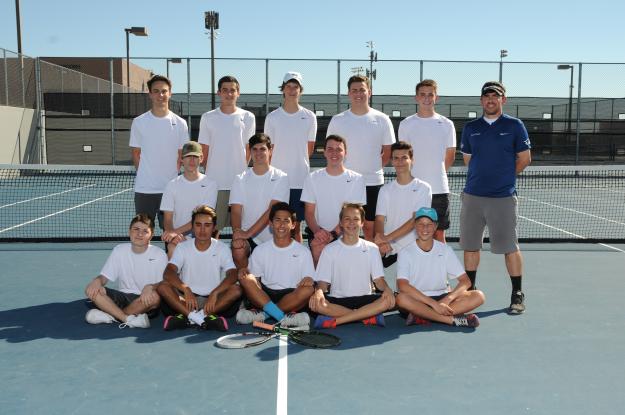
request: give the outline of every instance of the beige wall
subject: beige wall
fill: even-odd
[[[0,164],[14,164],[22,162],[28,143],[33,141],[36,133],[36,123],[35,110],[4,106],[0,106],[0,146]]]

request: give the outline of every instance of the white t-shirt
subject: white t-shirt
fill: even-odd
[[[313,112],[300,106],[298,111],[292,114],[288,113],[281,107],[273,111],[266,117],[264,131],[271,139],[273,147],[271,164],[281,170],[288,174],[290,189],[301,189],[310,169],[308,150],[308,142],[315,142],[317,130],[317,119]]]
[[[398,131],[398,138],[411,144],[413,148],[414,158],[412,170],[412,175],[430,184],[434,194],[442,194],[449,193],[448,179],[445,169],[445,157],[447,148],[456,147],[456,132],[453,122],[440,114],[435,113],[432,117],[422,118],[415,114],[401,121]]]
[[[192,212],[198,205],[205,204],[215,209],[217,194],[217,183],[203,174],[200,174],[198,179],[194,181],[187,180],[184,175],[180,175],[168,183],[162,198],[160,208],[163,211],[173,212],[173,226],[177,228],[189,222],[191,219]]]
[[[360,296],[372,294],[373,290],[373,280],[384,277],[384,272],[379,249],[374,243],[361,239],[354,245],[345,245],[341,238],[326,246],[322,251],[316,271],[316,280],[331,283],[329,295],[338,298]]]
[[[384,185],[380,190],[378,197],[376,209],[376,215],[385,215],[384,233],[388,234],[398,228],[411,218],[414,218],[414,214],[420,207],[431,207],[432,193],[430,185],[421,180],[415,178],[406,185],[401,185],[395,180]],[[403,247],[416,240],[416,233],[414,229],[412,231],[392,242],[393,253],[399,252]]]
[[[282,248],[275,246],[273,239],[260,245],[255,249],[250,257],[249,264],[249,269],[252,274],[260,278],[263,284],[271,289],[277,290],[291,288],[295,288],[300,281],[306,277],[315,278],[315,271],[311,254],[309,250],[301,244],[295,241],[291,241],[291,244],[287,247]]]
[[[188,285],[193,293],[204,296],[208,295],[221,283],[221,272],[236,268],[232,259],[231,250],[222,242],[212,238],[210,247],[206,251],[200,252],[195,245],[195,238],[190,238],[177,245],[172,257],[169,262],[177,267],[179,272],[181,281]]]
[[[434,240],[434,244],[431,250],[428,252],[423,251],[416,243],[409,245],[399,252],[397,266],[397,279],[403,279],[408,280],[409,284],[428,296],[435,296],[444,294],[449,291],[448,283],[448,279],[456,279],[460,276],[465,273],[464,268],[455,254],[451,247],[438,241]]]
[[[135,181],[135,192],[153,194],[163,193],[168,182],[177,176],[178,172],[177,168],[178,152],[189,139],[188,130],[185,120],[170,111],[166,117],[157,117],[149,111],[133,119],[131,127],[129,147],[141,148],[140,160]]]
[[[347,169],[340,175],[336,176],[332,176],[328,174],[326,169],[321,169],[313,172],[307,177],[303,187],[301,201],[315,204],[315,217],[319,226],[328,231],[332,231],[339,222],[339,214],[343,204],[350,203],[366,204],[366,189],[363,176],[351,170]]]
[[[384,184],[383,168],[381,158],[382,145],[391,145],[396,141],[392,122],[386,114],[371,108],[366,115],[355,115],[349,109],[332,117],[327,130],[327,135],[336,134],[346,139],[347,149],[344,166],[363,175],[367,186]]]
[[[272,200],[284,202],[289,202],[289,185],[287,175],[282,171],[271,166],[264,175],[256,175],[251,167],[246,169],[244,172],[236,176],[232,184],[230,195],[229,204],[233,205],[237,204],[242,206],[242,228],[247,230],[264,214]],[[263,230],[256,235],[253,239],[255,243],[259,244],[272,239],[268,224]]]
[[[245,150],[249,140],[255,133],[255,117],[251,112],[238,108],[231,114],[225,114],[218,108],[201,115],[198,142],[209,146],[209,151],[205,174],[217,182],[220,190],[229,190],[235,176],[243,171],[247,166],[245,155]]]
[[[115,246],[104,265],[100,273],[110,281],[117,281],[118,290],[125,293],[130,293],[139,295],[144,287],[149,284],[154,284],[160,282],[163,278],[163,274],[168,261],[167,256],[163,250],[150,244],[144,253],[137,254],[132,251],[132,246],[129,242]]]

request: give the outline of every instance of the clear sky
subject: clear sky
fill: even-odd
[[[356,2],[321,0],[304,2],[272,1],[111,0],[107,1],[79,0],[21,0],[23,53],[30,56],[125,56],[125,27],[146,26],[150,32],[147,38],[131,37],[131,57],[189,57],[206,58],[210,56],[209,39],[204,28],[204,11],[215,10],[220,13],[220,28],[215,50],[218,57],[363,59],[362,63],[344,62],[340,78],[343,85],[352,67],[366,65],[368,56],[367,41],[374,40],[379,59],[469,60],[499,60],[499,49],[508,49],[509,55],[504,61],[595,62],[625,62],[622,39],[625,2],[612,0],[578,1],[526,0],[522,2],[504,1],[442,1],[426,3],[418,0],[387,2],[363,0]],[[504,66],[504,79],[512,95],[524,96],[541,95],[566,96],[570,72],[557,71],[554,64],[533,66],[509,64]],[[425,64],[425,76],[440,80],[442,95],[477,93],[482,81],[498,77],[498,65]],[[584,66],[582,92],[597,96],[625,96],[625,66]],[[300,70],[310,80],[308,92],[336,92],[336,63],[319,64],[283,62],[271,64],[270,81],[273,88],[285,70]],[[419,76],[419,65],[380,63],[376,66],[378,70],[377,93],[410,93]],[[13,0],[5,0],[0,3],[0,47],[16,51],[15,5]],[[235,64],[221,63],[217,73],[232,72],[254,85],[254,92],[264,87],[264,62]],[[208,62],[193,63],[192,90],[209,90],[199,85],[208,69]],[[165,72],[164,60],[146,61],[136,59],[136,63],[159,72]],[[186,71],[185,65],[174,65],[171,70],[175,83]]]

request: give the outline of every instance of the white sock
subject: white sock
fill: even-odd
[[[190,321],[198,325],[200,325],[204,322],[205,316],[204,311],[202,310],[196,310],[198,311],[193,311],[189,313],[188,318]]]

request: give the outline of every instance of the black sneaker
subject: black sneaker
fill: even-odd
[[[183,329],[189,327],[190,323],[188,319],[182,314],[180,314],[173,316],[168,316],[164,321],[163,327],[165,331],[169,331],[179,329]]]
[[[524,293],[520,290],[516,291],[513,291],[511,295],[511,303],[507,313],[511,314],[521,314],[525,311],[524,298]]]
[[[213,315],[209,315],[205,317],[205,318],[200,328],[204,330],[213,330],[224,331],[222,332],[228,331],[228,325],[227,321],[224,317]]]

